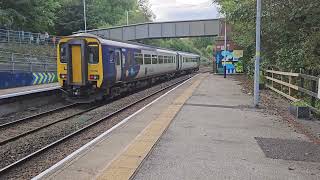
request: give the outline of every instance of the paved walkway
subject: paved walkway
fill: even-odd
[[[14,88],[4,89],[0,89],[0,99],[2,99],[19,96],[29,94],[46,91],[57,89],[61,88],[60,87],[58,83],[52,83],[48,84],[45,84],[29,86],[18,87]]]
[[[143,179],[163,180],[170,179],[219,179],[277,179],[281,180],[286,179],[320,179],[320,163],[266,158],[266,156],[259,146],[255,137],[272,138],[279,138],[284,139],[282,153],[277,151],[278,145],[265,143],[267,147],[266,153],[273,152],[271,155],[277,158],[285,157],[284,152],[293,153],[294,158],[304,153],[299,151],[299,147],[300,141],[292,141],[296,148],[290,149],[292,145],[291,140],[307,140],[304,135],[298,134],[289,129],[286,125],[278,122],[278,117],[271,116],[264,114],[262,110],[257,110],[249,107],[253,101],[251,97],[243,94],[240,90],[241,88],[238,83],[230,79],[226,80],[219,76],[208,75],[203,81],[183,107],[149,156],[144,162],[134,179],[138,180]],[[308,143],[304,146],[307,150]],[[279,139],[272,139],[276,141]]]
[[[43,179],[113,179],[160,180],[175,179],[180,180],[211,179],[280,179],[320,179],[320,150],[318,145],[312,145],[304,135],[296,133],[292,130],[276,116],[271,116],[262,110],[251,108],[252,100],[251,96],[243,94],[238,83],[232,80],[210,74],[203,74],[194,78],[131,117],[117,128],[103,136],[96,142],[86,148],[78,154],[62,161],[50,170],[37,177]]]

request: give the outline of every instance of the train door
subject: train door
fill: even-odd
[[[127,53],[126,49],[121,49],[121,64],[120,62],[121,66],[121,81],[127,80],[126,79],[126,65],[127,57]]]
[[[87,80],[87,74],[88,68],[86,64],[85,47],[86,45],[84,41],[80,41],[76,40],[78,41],[72,41],[68,43],[67,49],[67,59],[69,59],[67,69],[68,67],[68,80],[69,84],[76,85],[85,85],[85,84]]]
[[[176,70],[179,70],[179,55],[176,55]]]
[[[183,69],[182,68],[183,60],[183,58],[180,54],[179,56],[179,61],[178,59],[179,63],[179,70]]]
[[[121,49],[116,49],[115,52],[114,57],[115,55],[116,70],[117,74],[116,72],[116,81],[120,81],[121,79],[122,71],[121,64],[122,58],[120,57],[122,57],[121,53]]]

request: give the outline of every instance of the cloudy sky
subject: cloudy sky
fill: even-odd
[[[155,22],[156,21],[165,21],[184,20],[203,19],[218,18],[219,16],[218,10],[216,6],[212,4],[212,0],[149,0],[151,5],[152,10],[156,16]]]

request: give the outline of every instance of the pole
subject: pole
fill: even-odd
[[[226,72],[227,74],[226,70],[226,66],[227,54],[227,28],[226,17],[225,19],[225,23],[224,27],[225,25],[224,32],[224,49],[225,53],[224,62],[224,78],[226,78]]]
[[[126,15],[127,25],[129,25],[129,11],[126,11]]]
[[[255,66],[254,83],[254,106],[257,107],[258,107],[259,103],[259,85],[260,67],[260,49],[261,31],[261,0],[257,0],[257,7],[256,24],[256,55]]]
[[[86,20],[87,22],[86,17],[86,4],[85,0],[83,0],[83,4],[84,18],[84,29],[86,34],[87,30],[87,23]]]

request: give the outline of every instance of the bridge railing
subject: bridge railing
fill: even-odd
[[[58,42],[60,38],[59,36],[54,36],[43,33],[34,33],[22,31],[16,31],[10,30],[0,29],[0,43],[13,43],[28,44],[47,45],[51,45],[55,46]]]
[[[11,72],[56,72],[57,67],[56,66],[56,58],[54,57],[42,56],[34,56],[26,54],[22,54],[9,52],[0,51],[0,72],[6,72],[10,71]]]
[[[309,75],[300,73],[289,72],[285,72],[272,70],[264,70],[264,77],[266,80],[265,85],[270,89],[292,101],[296,101],[303,100],[310,104],[310,108],[314,111],[318,111],[319,107],[320,92],[319,91],[319,77]]]

